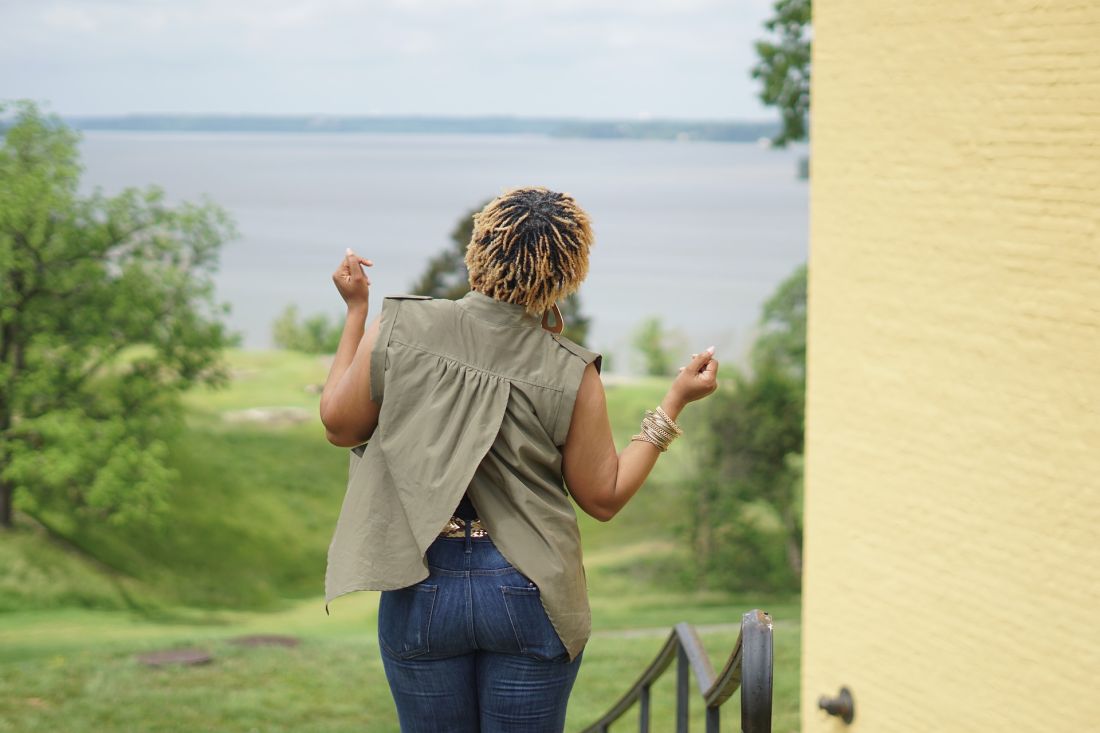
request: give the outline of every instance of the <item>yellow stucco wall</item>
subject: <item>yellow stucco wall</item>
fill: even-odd
[[[1100,732],[1100,0],[815,0],[806,473],[806,514],[802,718],[805,731]],[[850,729],[817,709],[818,695],[835,693],[842,684],[853,688],[857,717]]]

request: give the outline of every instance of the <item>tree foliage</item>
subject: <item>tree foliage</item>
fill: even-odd
[[[272,329],[273,341],[277,347],[312,354],[334,354],[338,349],[343,330],[343,320],[338,317],[331,320],[321,313],[300,320],[296,304],[288,304],[273,323]]]
[[[213,281],[221,244],[236,233],[225,211],[208,202],[169,206],[160,188],[127,189],[114,196],[78,194],[80,171],[77,134],[30,101],[0,104],[5,131],[0,152],[0,525],[11,526],[15,506],[34,515],[49,511],[74,522],[103,521],[119,524],[140,519],[155,520],[173,475],[166,465],[167,436],[180,417],[178,394],[200,383],[215,386],[227,383],[227,367],[220,359],[224,346],[240,344],[240,335],[228,333],[218,317],[230,307],[213,303]]]
[[[755,46],[759,60],[750,73],[753,78],[761,81],[760,99],[766,104],[778,108],[782,121],[781,131],[772,141],[774,145],[782,147],[790,142],[806,140],[808,136],[808,117],[810,104],[811,54],[811,30],[812,0],[776,0],[772,17],[763,24],[772,37],[757,41]]]
[[[482,205],[470,210],[457,222],[450,235],[450,245],[430,259],[423,273],[410,289],[410,293],[450,299],[461,299],[469,290],[469,275],[465,263],[466,251],[473,232],[473,214],[481,210],[488,201],[484,201]],[[585,345],[591,320],[582,312],[579,294],[573,293],[558,303],[565,325],[563,335],[580,345]]]
[[[722,389],[703,403],[706,432],[700,442],[700,471],[690,487],[692,505],[691,538],[701,572],[707,580],[723,587],[777,591],[798,589],[801,573],[802,521],[802,460],[804,429],[805,369],[806,266],[801,266],[783,282],[764,306],[760,320],[761,332],[751,351],[752,373],[731,366],[725,379],[734,389]]]
[[[675,376],[677,365],[682,360],[680,355],[687,351],[685,338],[680,333],[666,330],[660,317],[652,316],[643,320],[634,331],[632,335],[632,344],[636,354],[641,358],[643,374],[654,376]]]
[[[807,309],[807,266],[803,264],[784,280],[763,306],[758,333],[754,341],[750,356],[754,371],[758,373],[774,370],[805,384]]]

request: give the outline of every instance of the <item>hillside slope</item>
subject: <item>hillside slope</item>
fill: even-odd
[[[41,516],[49,531],[24,515],[13,532],[0,534],[0,611],[65,607],[130,608],[152,613],[179,606],[260,610],[279,607],[287,600],[322,596],[326,553],[346,485],[347,451],[328,444],[317,415],[318,390],[328,371],[328,359],[285,351],[231,351],[228,355],[235,376],[228,390],[199,390],[186,396],[187,426],[171,439],[171,463],[181,477],[169,495],[169,520],[163,530],[138,527],[121,530],[105,526],[75,527],[59,516]],[[606,557],[608,567],[626,563],[635,578],[648,561],[661,566],[681,515],[675,480],[690,466],[689,437],[661,458],[646,488],[610,523],[599,523],[578,510],[587,558]],[[668,382],[648,379],[621,385],[608,380],[607,394],[618,448],[624,447],[646,408],[657,404]],[[687,409],[682,420],[691,436],[692,410]]]

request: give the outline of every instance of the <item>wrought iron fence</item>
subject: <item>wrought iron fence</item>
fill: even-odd
[[[690,672],[694,673],[705,707],[706,733],[720,733],[720,708],[740,687],[741,693],[741,728],[744,733],[771,733],[773,670],[772,619],[766,612],[755,609],[743,615],[738,639],[732,652],[720,673],[716,676],[695,628],[686,622],[675,625],[664,646],[634,684],[612,708],[581,733],[608,733],[611,725],[636,703],[640,706],[639,729],[642,733],[650,731],[650,694],[652,686],[676,658],[677,662],[676,733],[687,733],[689,724]]]

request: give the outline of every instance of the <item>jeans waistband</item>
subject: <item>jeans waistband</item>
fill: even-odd
[[[426,558],[429,566],[439,569],[454,571],[509,569],[513,567],[494,544],[490,536],[482,537],[459,537],[455,538],[437,537],[427,549]]]

